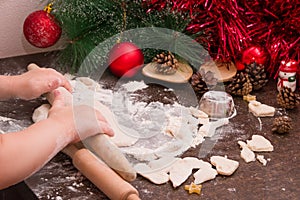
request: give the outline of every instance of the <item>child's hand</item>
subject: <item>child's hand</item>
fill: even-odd
[[[95,135],[99,133],[104,133],[110,136],[114,136],[114,133],[110,126],[100,112],[90,107],[85,105],[75,106],[65,106],[65,100],[58,89],[54,91],[54,101],[48,115],[48,119],[56,121],[54,123],[62,126],[62,132],[69,134],[70,142],[72,143],[77,142],[91,136]]]
[[[61,86],[64,87],[71,92],[72,88],[70,84],[66,78],[61,74],[55,70],[50,68],[37,68],[39,69],[34,69],[27,72],[23,74],[18,76],[14,76],[12,80],[12,91],[13,95],[12,96],[27,100],[33,99],[38,97],[45,93],[49,92]]]

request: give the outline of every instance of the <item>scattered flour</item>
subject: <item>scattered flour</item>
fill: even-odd
[[[78,191],[75,187],[71,186],[67,186],[67,188],[74,192],[78,192]]]
[[[3,134],[7,133],[20,131],[24,129],[29,126],[31,122],[29,122],[25,120],[18,120],[10,118],[4,117],[5,116],[0,116],[0,134]]]
[[[200,113],[196,113],[197,108],[184,106],[176,102],[163,103],[159,101],[144,102],[139,100],[141,90],[149,88],[143,81],[130,81],[124,84],[121,84],[113,90],[107,89],[99,84],[90,79],[80,77],[72,80],[72,84],[74,88],[73,99],[74,102],[80,104],[81,102],[88,103],[93,107],[95,101],[99,101],[110,109],[114,116],[114,120],[117,122],[120,129],[129,134],[128,136],[138,138],[138,141],[129,147],[119,146],[121,150],[125,153],[130,161],[134,164],[142,162],[148,162],[151,160],[160,158],[164,156],[178,156],[190,148],[194,148],[203,142],[206,137],[211,137],[217,135],[217,139],[226,135],[222,132],[229,130],[217,127],[228,123],[228,118],[227,121],[222,120],[210,122],[209,118]],[[201,123],[206,128],[205,135],[198,131]],[[162,89],[170,92],[175,91],[172,89]]]
[[[145,84],[144,81],[131,81],[127,83],[122,85],[123,88],[125,89],[129,92],[134,92],[138,90],[144,89],[148,87],[149,86]]]

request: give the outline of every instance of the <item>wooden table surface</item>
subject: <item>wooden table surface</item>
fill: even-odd
[[[184,184],[190,184],[193,180],[192,176],[180,187],[174,189],[169,182],[162,185],[156,185],[152,183],[140,176],[131,184],[138,189],[141,199],[146,200],[161,199],[159,200],[206,199],[249,199],[256,200],[266,199],[279,200],[286,199],[293,200],[299,199],[300,193],[300,129],[299,108],[292,110],[286,112],[292,118],[294,127],[290,133],[285,135],[279,135],[271,132],[271,128],[274,118],[261,118],[262,127],[259,131],[260,124],[257,118],[247,111],[247,103],[239,97],[235,97],[234,101],[237,112],[237,116],[231,119],[229,124],[223,128],[222,132],[219,136],[211,139],[207,139],[200,145],[185,152],[182,156],[200,156],[203,160],[208,161],[211,156],[216,155],[227,156],[232,159],[239,161],[240,165],[236,172],[231,176],[227,177],[218,175],[216,179],[203,183],[203,186],[201,195],[193,194],[189,194],[183,188]],[[38,172],[28,179],[26,183],[40,199],[53,199],[57,200],[62,199],[108,199],[105,195],[95,187],[73,167],[69,158],[62,153],[59,153],[47,164]],[[274,147],[274,151],[267,153],[260,153],[270,160],[265,167],[259,161],[246,163],[240,157],[240,151],[237,141],[250,139],[253,134],[257,134],[262,135],[271,141]],[[31,101],[13,100],[0,102],[0,116],[9,117],[15,119],[25,125],[30,125],[32,112],[39,105],[44,102],[43,98]],[[55,54],[40,54],[0,60],[0,74],[15,74],[24,72],[28,63],[34,62],[41,66],[54,66]],[[278,107],[276,100],[277,91],[275,82],[271,79],[268,84],[261,90],[252,94],[257,95],[257,100],[263,103],[276,107]],[[151,85],[141,96],[141,100],[151,101],[162,100],[163,96],[170,95],[165,93],[164,87],[157,85]],[[101,82],[109,88],[113,87],[117,79],[107,72]],[[190,100],[189,97],[184,95],[185,86],[175,86],[183,98],[180,100],[188,105]],[[216,143],[211,150],[202,158],[204,147]],[[139,79],[149,80],[140,75]]]

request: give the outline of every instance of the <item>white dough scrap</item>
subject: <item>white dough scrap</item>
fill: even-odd
[[[240,145],[240,149],[241,148],[247,147],[247,144],[246,143],[242,141],[238,141],[238,144]]]
[[[172,167],[170,170],[170,180],[172,183],[174,188],[178,187],[179,186],[185,181],[186,181],[191,174],[193,169],[206,168],[210,167],[212,166],[208,163],[198,159],[199,158],[191,157],[186,157],[182,159],[177,161]]]
[[[174,137],[180,130],[182,123],[182,119],[181,117],[173,116],[168,119],[168,123],[166,127],[165,128],[164,132],[168,135],[172,137]]]
[[[225,157],[219,156],[212,156],[210,159],[212,165],[216,166],[217,172],[220,174],[229,176],[233,174],[235,172],[239,165],[239,162],[238,162],[234,160],[229,159]]]
[[[190,107],[189,110],[190,108],[190,112],[194,117],[199,118],[209,118],[209,116],[204,112],[194,107]]]
[[[246,163],[252,162],[256,160],[255,157],[255,153],[248,148],[249,147],[244,147],[243,149],[242,147],[241,153],[242,154],[240,154],[243,159],[244,159]]]
[[[217,128],[218,128],[229,123],[229,122],[228,118],[223,118],[225,119],[219,119],[219,120],[207,123],[200,127],[199,132],[198,130],[198,134],[199,134],[204,137],[212,137],[215,133]]]
[[[266,166],[267,165],[267,161],[264,157],[263,155],[257,155],[257,159],[259,162],[263,164],[263,166]]]
[[[263,117],[274,116],[275,110],[275,108],[271,106],[264,104],[261,103],[257,101],[250,101],[248,105],[249,110],[254,116],[259,117]]]
[[[204,161],[195,157],[184,157],[182,160],[188,164],[194,167],[192,168],[194,169],[203,168],[207,168],[212,167],[210,163]]]
[[[208,118],[198,118],[198,123],[204,125],[204,124],[208,124],[210,121],[210,119]]]
[[[200,144],[205,140],[203,136],[197,133],[194,138],[190,146],[194,148]]]
[[[211,167],[206,167],[208,168],[200,168],[197,172],[196,171],[193,175],[195,179],[194,182],[196,184],[200,184],[209,180],[210,180],[214,179],[217,175],[218,174],[217,170],[216,170]]]
[[[247,140],[247,145],[249,148],[250,149],[255,152],[269,152],[274,150],[274,148],[270,141],[263,137],[264,136],[258,135],[252,135],[252,139],[251,140]]]
[[[196,118],[198,124],[204,124],[209,123],[209,116],[204,112],[194,107],[189,107],[189,111],[191,115],[192,113],[192,116]]]
[[[257,160],[255,158],[255,153],[249,149],[246,143],[241,141],[238,141],[238,143],[242,149],[240,155],[245,161],[245,162],[249,163],[247,162],[250,162]]]
[[[134,168],[137,172],[137,173],[146,178],[152,182],[156,184],[163,184],[169,181],[169,176],[166,172],[162,171],[160,171],[154,170],[147,165],[148,164],[142,163],[140,163],[136,165],[135,164]]]

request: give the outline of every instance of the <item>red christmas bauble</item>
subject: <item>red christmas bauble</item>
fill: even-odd
[[[144,64],[144,56],[141,50],[134,44],[130,42],[123,42],[115,45],[111,50],[109,54],[108,60],[109,64],[109,68],[113,74],[119,77],[125,76],[126,77],[133,77],[141,66]]]
[[[242,56],[242,63],[245,64],[250,64],[255,61],[256,63],[260,64],[265,65],[268,58],[268,54],[266,50],[261,47],[256,46],[252,46],[244,50]]]
[[[236,68],[238,71],[241,71],[245,69],[245,65],[240,61],[237,61],[235,62]]]
[[[43,48],[49,47],[55,44],[59,39],[62,31],[61,28],[56,21],[53,16],[46,11],[42,10],[41,10],[31,13],[25,20],[23,26],[23,32],[25,37],[29,43],[36,47]]]

